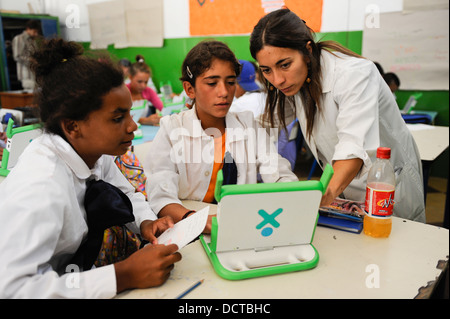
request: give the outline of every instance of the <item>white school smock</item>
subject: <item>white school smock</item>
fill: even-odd
[[[161,209],[168,204],[175,203],[181,204],[181,200],[191,200],[202,201],[209,187],[214,161],[214,139],[204,131],[196,114],[195,108],[183,112],[164,117],[160,120],[160,128],[151,145],[144,166],[147,177],[146,191],[151,206],[154,212],[158,214]],[[246,184],[257,183],[257,173],[260,173],[264,182],[285,182],[298,180],[295,174],[291,171],[289,162],[280,156],[272,140],[269,141],[267,131],[259,126],[254,119],[252,111],[236,113],[230,112],[226,115],[226,132],[225,151],[230,153],[237,165],[237,184]]]
[[[87,237],[88,230],[84,202],[87,181],[91,179],[101,179],[112,184],[120,189],[130,198],[136,222],[128,224],[136,231],[143,220],[156,218],[142,194],[136,192],[114,163],[112,156],[104,155],[97,162],[92,171],[65,140],[56,135],[45,133],[33,140],[20,157],[18,162],[7,177],[0,185],[0,224],[2,228],[0,232],[0,298],[110,298],[116,295],[116,280],[114,266],[110,265],[80,272],[78,277],[71,273],[77,266],[68,264],[82,243]]]
[[[394,216],[425,222],[425,210],[422,168],[419,152],[414,140],[402,117],[392,93],[375,66],[370,60],[352,57],[339,53],[335,53],[338,57],[323,49],[321,58],[322,80],[322,113],[316,113],[313,132],[310,139],[306,138],[306,120],[300,93],[295,96],[296,115],[299,121],[305,139],[315,158],[322,167],[327,163],[333,164],[334,161],[358,158],[363,159],[363,166],[358,174],[347,188],[343,191],[345,198],[362,201],[365,199],[365,190],[368,171],[376,158],[376,151],[379,146],[391,148],[391,157],[390,161],[394,168],[396,180]]]

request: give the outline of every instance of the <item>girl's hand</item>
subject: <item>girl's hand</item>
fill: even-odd
[[[217,215],[209,215],[207,221],[206,225],[202,233],[206,234],[210,234],[211,233],[212,223],[212,217],[214,217]]]
[[[178,246],[174,244],[169,245],[147,245],[130,256],[126,259],[114,264],[116,276],[117,293],[127,289],[138,288],[147,288],[161,285],[169,278],[171,270],[174,268],[174,263],[181,260],[181,255],[178,251]]]
[[[166,229],[174,227],[174,223],[172,217],[166,216],[153,221],[151,220],[144,220],[141,224],[140,229],[142,237],[147,240],[151,243],[155,245],[157,244],[157,237],[162,234]]]
[[[161,116],[155,113],[147,117],[140,118],[138,122],[145,125],[159,126],[159,121],[160,123]]]

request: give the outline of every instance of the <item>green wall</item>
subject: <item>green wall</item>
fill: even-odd
[[[120,49],[116,49],[112,45],[107,48],[107,51],[117,58],[127,58],[134,63],[136,54],[142,54],[153,71],[153,80],[158,89],[161,81],[170,81],[172,85],[174,92],[178,93],[182,91],[182,86],[179,80],[181,73],[180,69],[184,58],[190,49],[198,42],[211,37],[188,37],[190,38],[168,39],[164,39],[164,44],[162,48],[139,48],[135,47]],[[438,115],[435,121],[435,125],[449,126],[449,91],[421,91],[424,95],[419,99],[416,109],[437,111]],[[362,31],[346,32],[317,33],[316,38],[322,40],[335,40],[358,54],[362,53]],[[214,39],[220,40],[228,44],[239,59],[252,60],[249,50],[249,36],[218,36]],[[431,174],[435,176],[448,177],[449,155],[447,150],[438,159],[433,166]],[[398,104],[403,106],[413,91],[400,91],[396,92]],[[83,43],[85,48],[89,49],[89,43]]]
[[[171,81],[174,92],[181,92],[182,86],[179,80],[181,73],[181,66],[184,58],[191,48],[201,41],[212,37],[188,37],[190,38],[164,39],[164,44],[162,48],[133,47],[121,49],[117,49],[111,44],[106,50],[117,58],[127,58],[134,63],[136,55],[140,54],[144,56],[147,64],[151,67],[153,74],[152,78],[158,89],[160,81]],[[323,34],[318,33],[316,38],[326,40],[333,40],[337,41],[358,53],[361,53],[361,49],[362,31],[354,32],[340,32]],[[233,51],[239,59],[253,60],[250,54],[249,47],[249,35],[244,36],[216,36],[215,39],[225,42]],[[89,43],[82,43],[85,49],[89,49]]]

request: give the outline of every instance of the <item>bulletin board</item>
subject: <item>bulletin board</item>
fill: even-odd
[[[222,35],[250,34],[260,18],[269,12],[285,6],[305,20],[308,26],[316,32],[320,31],[322,20],[322,12],[323,0],[283,0],[285,1],[266,0],[189,0],[190,20],[190,36]]]
[[[443,10],[418,11],[407,13],[398,12],[384,13],[380,14],[379,27],[365,28],[363,32],[362,55],[367,58],[380,63],[386,72],[395,72],[401,81],[400,90],[449,90],[449,9]]]

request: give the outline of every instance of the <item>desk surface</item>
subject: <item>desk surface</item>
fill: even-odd
[[[200,242],[197,241],[181,249],[182,260],[176,264],[167,282],[158,288],[129,290],[120,294],[116,298],[136,298],[169,299],[174,298],[198,280],[204,279],[204,283],[184,298],[229,299],[265,298],[270,299],[315,298],[416,298],[420,289],[438,277],[442,271],[436,268],[440,260],[448,260],[449,248],[449,230],[393,217],[393,227],[391,236],[386,239],[377,239],[361,234],[354,234],[317,226],[313,243],[320,255],[318,266],[314,269],[271,276],[235,281],[226,280],[216,274]],[[198,209],[208,204],[190,201],[184,201],[187,208]],[[379,274],[379,288],[369,286],[377,282],[370,280]],[[211,205],[211,213],[216,213],[217,206]]]
[[[140,145],[147,142],[152,141],[156,135],[159,129],[159,126],[145,125],[141,125],[139,129],[142,131],[142,137],[140,138],[135,138],[133,141],[133,145]]]
[[[407,125],[411,132],[418,147],[420,154],[421,160],[426,161],[433,161],[443,152],[449,147],[449,127],[428,125],[422,124],[407,124]]]
[[[425,161],[433,161],[443,152],[449,147],[449,127],[420,124],[407,124],[407,126],[410,130],[418,147],[421,159]],[[139,146],[143,152],[145,152],[144,148],[149,145],[141,145],[147,142],[152,141],[159,129],[159,126],[142,125],[141,127],[143,134],[143,138],[133,140],[133,145]]]

